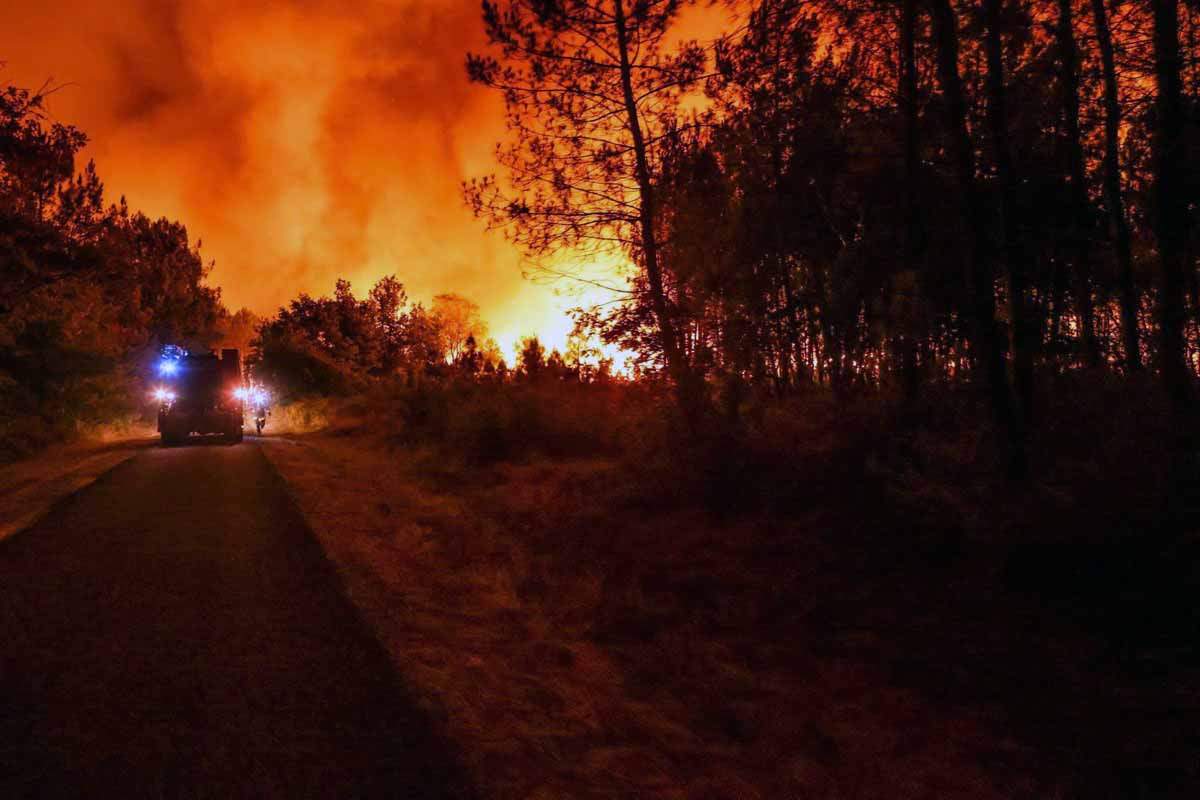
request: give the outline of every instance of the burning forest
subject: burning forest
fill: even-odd
[[[1190,797],[1199,791],[1200,387],[1200,7],[1190,0],[969,0],[682,2],[677,0],[366,4],[185,1],[170,7],[123,0],[119,27],[82,4],[68,32],[33,4],[18,3],[0,36],[0,710],[0,794],[13,797],[140,796],[603,798],[960,797]]]

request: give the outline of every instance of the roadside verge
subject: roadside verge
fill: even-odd
[[[872,594],[854,560],[832,553],[820,533],[838,520],[815,513],[783,524],[751,518],[722,522],[691,508],[623,506],[613,485],[620,467],[599,459],[535,459],[480,468],[458,464],[439,451],[395,446],[364,431],[348,428],[293,438],[261,439],[264,453],[280,472],[355,604],[385,646],[416,699],[458,749],[477,786],[495,800],[622,798],[770,800],[777,797],[907,797],[983,798],[1039,795],[1031,749],[997,731],[1002,725],[992,709],[936,702],[891,679],[911,637],[888,635],[902,613]],[[869,610],[883,608],[885,619],[866,618]]]
[[[51,448],[31,458],[0,466],[0,542],[32,525],[63,499],[91,484],[102,475],[154,443],[152,438],[137,437],[118,441],[81,443]]]

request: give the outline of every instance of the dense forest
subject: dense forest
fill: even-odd
[[[91,161],[78,173],[76,159],[88,139],[80,129],[48,118],[45,101],[56,89],[47,85],[36,91],[10,86],[0,89],[0,460],[26,454],[51,442],[78,436],[93,427],[134,420],[145,413],[145,377],[160,345],[177,342],[199,347],[226,341],[249,341],[257,319],[248,310],[230,314],[221,303],[219,290],[204,283],[209,268],[182,223],[163,218],[155,220],[129,209],[123,197],[115,205],[105,198],[103,183]]]
[[[125,396],[123,367],[137,361],[137,351],[155,337],[193,335],[212,325],[220,307],[217,293],[200,286],[205,269],[182,224],[131,214],[125,204],[106,206],[102,184],[91,163],[77,175],[75,157],[87,137],[73,126],[47,122],[44,107],[46,93],[7,87],[0,96],[0,266],[0,384],[3,388],[0,437],[8,448],[21,449],[60,435],[80,422],[105,420],[116,411],[113,398]]]
[[[740,398],[746,386],[778,396],[822,385],[838,395],[880,393],[911,404],[936,387],[971,387],[988,402],[992,423],[1008,444],[1006,463],[1015,476],[1024,473],[1028,442],[1036,437],[1041,398],[1056,376],[1081,369],[1131,377],[1143,369],[1159,374],[1179,431],[1190,431],[1200,292],[1196,271],[1197,99],[1200,95],[1196,4],[1171,2],[809,2],[766,0],[753,6],[739,28],[709,43],[670,44],[681,5],[673,0],[609,5],[567,2],[484,4],[485,25],[497,53],[468,58],[472,79],[503,92],[516,143],[498,151],[508,176],[473,181],[466,192],[475,209],[536,257],[564,248],[623,249],[636,265],[628,301],[603,312],[583,312],[579,321],[671,375],[686,416],[704,415],[709,386]]]
[[[483,5],[489,49],[466,57],[468,77],[502,95],[510,137],[496,147],[499,174],[471,179],[462,186],[469,208],[523,251],[532,271],[609,288],[611,302],[579,310],[568,352],[546,354],[534,339],[507,365],[467,300],[443,295],[440,309],[408,304],[402,284],[387,277],[360,300],[343,281],[331,298],[300,297],[261,329],[257,373],[289,395],[372,393],[414,433],[453,436],[477,459],[541,448],[557,452],[630,450],[661,479],[691,476],[704,494],[733,502],[789,495],[824,471],[856,481],[872,469],[908,488],[982,481],[993,493],[992,480],[1067,488],[1082,508],[1123,514],[1132,529],[1194,508],[1196,433],[1193,392],[1200,356],[1200,281],[1196,271],[1198,9],[1192,3],[819,3],[778,0],[730,6],[731,28],[710,40],[687,40],[687,3],[518,2]],[[831,437],[850,473],[814,467],[807,450]],[[591,263],[617,255],[626,271],[606,279],[562,265]],[[630,355],[622,376],[601,355],[615,346]]]
[[[470,79],[502,93],[513,138],[496,149],[502,174],[465,183],[467,204],[532,258],[619,254],[628,270],[612,282],[614,303],[578,310],[573,353],[549,355],[556,375],[585,379],[610,374],[593,346],[597,339],[630,352],[635,379],[671,388],[683,428],[697,433],[719,419],[738,429],[753,406],[821,391],[840,405],[871,397],[904,414],[959,400],[980,411],[977,423],[994,432],[996,469],[1020,478],[1035,458],[1047,409],[1062,405],[1064,393],[1135,385],[1174,431],[1174,476],[1186,474],[1194,437],[1193,391],[1200,351],[1200,283],[1196,268],[1198,13],[1193,2],[824,2],[773,0],[731,6],[734,28],[709,41],[686,40],[678,25],[686,5],[673,0],[606,5],[574,0],[549,3],[484,3],[483,22],[492,47],[466,59]],[[3,295],[0,300],[6,421],[29,415],[51,429],[105,416],[156,342],[252,337],[253,315],[230,315],[203,280],[207,268],[183,225],[108,205],[93,166],[74,172],[84,133],[46,118],[42,93],[10,88],[3,94]],[[410,307],[402,283],[389,276],[358,300],[343,281],[331,299],[301,296],[264,325],[256,342],[259,374],[291,395],[350,392],[391,377],[510,376],[473,304],[453,294]]]

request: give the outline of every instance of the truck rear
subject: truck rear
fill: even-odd
[[[219,357],[216,353],[194,354],[172,349],[165,352],[157,367],[160,381],[153,394],[159,403],[158,424],[162,444],[167,446],[183,442],[191,434],[222,434],[229,442],[241,442],[243,435],[244,409],[244,391],[239,350],[225,348]]]

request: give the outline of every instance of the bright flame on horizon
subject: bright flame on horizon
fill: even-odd
[[[614,256],[581,258],[563,254],[542,265],[529,268],[526,283],[530,293],[540,289],[543,296],[548,295],[550,301],[532,304],[538,313],[530,313],[530,307],[515,309],[515,318],[508,322],[502,312],[496,321],[488,320],[493,328],[493,336],[506,354],[511,354],[510,363],[517,363],[523,339],[535,335],[548,352],[555,350],[565,354],[574,328],[574,321],[569,313],[571,309],[610,305],[623,300],[631,266],[624,258]],[[593,339],[588,345],[600,351],[601,356],[612,360],[614,373],[625,374],[631,353],[616,346],[602,343]]]
[[[507,135],[502,97],[467,81],[462,54],[486,47],[478,4],[409,3],[399,15],[392,3],[367,4],[348,15],[344,4],[324,0],[275,6],[220,0],[186,0],[158,5],[119,0],[109,4],[69,0],[52,7],[26,0],[14,0],[0,29],[5,81],[35,87],[51,75],[67,87],[50,101],[53,118],[79,126],[91,140],[79,163],[94,158],[111,202],[124,194],[132,208],[181,220],[215,266],[210,276],[232,311],[242,306],[268,316],[300,294],[326,295],[340,276],[362,294],[382,275],[395,274],[415,301],[452,291],[474,301],[506,354],[533,333],[550,349],[565,350],[572,325],[567,309],[612,301],[618,295],[590,285],[524,280],[518,251],[472,216],[460,193],[461,180],[498,171],[493,147]],[[697,6],[682,13],[676,37],[709,40],[726,27],[730,13]],[[607,267],[588,268],[588,275],[624,287],[616,255]],[[612,346],[599,348],[620,367],[628,356]]]

